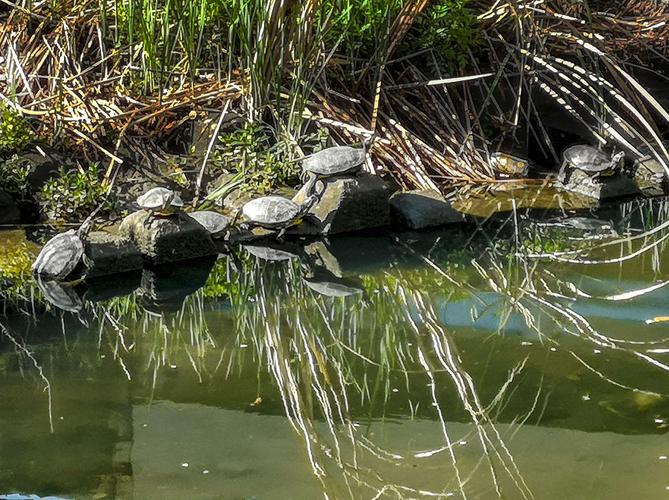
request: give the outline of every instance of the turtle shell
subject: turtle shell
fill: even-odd
[[[510,175],[526,175],[529,167],[529,163],[526,159],[503,152],[500,151],[494,152],[489,156],[492,164],[496,170],[503,174]]]
[[[295,219],[299,213],[300,207],[295,203],[289,199],[278,196],[267,196],[252,200],[245,204],[242,209],[242,213],[252,222],[262,226],[272,227],[286,225]]]
[[[577,145],[571,147],[564,151],[563,155],[564,159],[575,168],[589,172],[601,172],[610,168],[611,158],[600,150],[588,145]]]
[[[177,208],[183,207],[183,202],[179,195],[169,189],[161,187],[155,187],[136,199],[137,203],[141,208],[151,210],[157,210],[170,207]]]
[[[355,148],[348,146],[337,146],[322,150],[304,159],[302,163],[303,171],[325,177],[330,176],[337,175],[358,170],[365,160],[366,156],[366,152],[362,149]]]
[[[74,270],[81,260],[84,252],[84,246],[79,236],[75,230],[69,230],[54,237],[45,244],[32,266],[32,270],[36,275],[47,276],[56,279],[62,279],[66,277]]]
[[[215,235],[224,231],[230,226],[230,219],[224,215],[211,211],[196,211],[198,212],[189,213],[188,215],[205,228],[210,234]]]

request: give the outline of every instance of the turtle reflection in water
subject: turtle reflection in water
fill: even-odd
[[[249,245],[247,244],[242,247],[250,254],[260,259],[270,261],[277,261],[277,262],[290,260],[299,258],[298,254],[287,249],[274,247],[265,245]]]
[[[360,280],[355,280],[351,278],[339,278],[332,275],[327,277],[319,276],[304,277],[303,280],[308,287],[319,294],[330,297],[345,297],[353,295],[364,294],[364,289]]]
[[[562,231],[568,238],[573,240],[584,239],[597,239],[615,237],[619,236],[618,232],[611,221],[607,221],[594,218],[584,217],[571,217],[563,219],[551,220],[540,222],[531,222],[531,226],[541,232],[548,230],[553,232]]]
[[[78,313],[83,309],[84,304],[81,297],[73,285],[52,280],[44,281],[38,278],[37,285],[43,296],[48,302],[59,309],[69,312]]]
[[[611,157],[605,153],[589,145],[576,145],[566,149],[563,153],[563,161],[558,176],[559,183],[566,183],[568,179],[566,172],[569,167],[575,169],[580,170],[589,174],[593,177],[612,175],[621,170],[624,158],[624,152],[620,152]]]

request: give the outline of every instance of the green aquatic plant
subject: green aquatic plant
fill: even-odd
[[[230,280],[228,271],[227,260],[223,259],[217,261],[212,269],[204,286],[201,291],[202,295],[206,298],[223,298],[228,297],[236,291],[237,287],[236,283]]]
[[[476,49],[482,42],[481,32],[477,24],[476,17],[471,8],[470,0],[440,0],[432,3],[416,21],[407,42],[415,49],[430,49],[438,62],[456,70],[465,66],[470,60],[470,50]]]
[[[110,209],[110,203],[106,200],[107,186],[99,177],[97,165],[91,165],[87,170],[80,169],[67,171],[61,169],[58,176],[47,181],[37,196],[45,216],[52,220],[79,221],[85,219],[90,213],[101,205],[103,211]]]
[[[30,269],[38,250],[36,245],[27,240],[23,231],[3,231],[0,237],[0,277],[11,279],[21,279],[30,274]]]
[[[229,171],[235,171],[242,174],[243,181],[240,186],[243,191],[264,194],[270,193],[279,186],[297,181],[300,172],[298,163],[289,160],[287,148],[284,144],[273,144],[271,130],[256,123],[246,123],[243,127],[233,132],[221,136],[213,163],[219,168]]]
[[[22,304],[29,298],[39,300],[39,294],[35,294],[33,290],[33,282],[31,278],[31,266],[39,251],[38,246],[27,240],[24,232],[20,230],[14,231],[3,231],[0,236],[0,311],[9,304]]]
[[[0,104],[0,155],[5,155],[20,152],[33,140],[34,134],[28,122],[16,112],[3,104]]]
[[[9,193],[18,199],[23,199],[27,197],[29,189],[28,177],[30,172],[30,166],[28,162],[22,160],[16,153],[6,160],[0,162],[0,190]]]
[[[341,39],[342,51],[349,54],[354,54],[359,57],[371,57],[381,41],[387,38],[389,26],[399,13],[406,2],[402,0],[330,0],[323,3],[323,7],[320,13],[323,20],[331,19],[330,26],[324,37],[326,45],[331,48]]]

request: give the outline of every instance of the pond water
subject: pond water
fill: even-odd
[[[0,338],[0,493],[68,498],[200,499],[423,498],[659,499],[669,497],[669,323],[661,317],[669,315],[669,204],[664,200],[639,200],[580,214],[567,225],[550,214],[515,210],[460,229],[334,238],[300,247],[248,248],[229,256],[77,285],[58,296],[68,312],[51,305],[32,284],[7,294]]]

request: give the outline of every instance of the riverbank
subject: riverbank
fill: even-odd
[[[543,10],[515,10],[514,4],[441,0],[433,3],[392,0],[361,2],[346,10],[337,2],[324,1],[305,7],[280,2],[205,1],[196,4],[162,0],[149,9],[135,0],[99,2],[65,2],[54,8],[47,3],[20,4],[0,14],[0,52],[5,61],[0,79],[3,137],[0,153],[5,174],[0,185],[3,222],[80,221],[106,200],[109,213],[120,218],[139,194],[157,185],[177,190],[187,202],[220,201],[234,188],[257,196],[299,184],[299,159],[329,145],[369,143],[368,173],[385,176],[401,189],[435,189],[442,192],[457,184],[489,183],[506,177],[492,158],[495,152],[513,153],[528,161],[530,176],[558,169],[564,148],[580,141],[609,151],[623,148],[631,162],[647,154],[664,166],[668,161],[663,141],[669,115],[661,106],[667,74],[663,58],[666,8],[650,2],[598,3],[588,12],[570,3]]]

